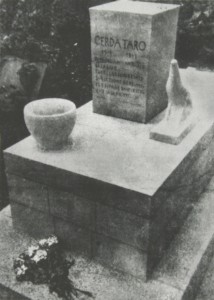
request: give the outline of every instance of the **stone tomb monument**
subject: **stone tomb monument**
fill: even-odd
[[[211,178],[214,164],[214,126],[213,117],[214,111],[212,97],[214,74],[185,70],[180,73],[182,81],[188,89],[193,89],[195,106],[202,108],[200,120],[188,135],[177,146],[149,139],[149,134],[161,118],[161,114],[147,124],[93,113],[93,102],[88,103],[77,110],[77,120],[72,135],[73,143],[63,150],[57,151],[43,151],[38,148],[33,138],[29,137],[4,151],[4,155],[9,189],[13,223],[15,228],[27,232],[30,236],[41,237],[54,233],[74,252],[91,258],[98,263],[138,279],[142,282],[147,280],[182,226],[199,196]],[[188,273],[185,269],[187,262],[182,270],[187,273],[189,282],[203,258],[201,252],[193,262],[194,270]],[[155,293],[157,298],[148,296],[152,290],[152,284],[151,290],[143,299],[166,299],[165,293],[159,297],[158,289]],[[181,299],[187,285],[178,288],[178,296],[167,299]],[[121,15],[121,23],[124,15],[131,21],[133,7],[130,14],[126,13]],[[100,6],[93,10],[101,12],[107,6]],[[140,3],[131,2],[137,12]],[[204,254],[210,242],[210,236],[203,250]],[[117,12],[121,4],[115,4],[115,11]],[[175,18],[177,18],[177,8],[173,8]],[[95,20],[95,14],[92,18],[92,32]],[[140,299],[127,296],[125,300]],[[100,98],[100,104],[105,103],[105,98]],[[170,62],[164,71],[168,74]],[[130,77],[136,73],[130,68]],[[110,33],[105,36],[111,36],[113,31],[110,25]],[[158,102],[156,103],[157,111],[161,110]],[[118,299],[111,295],[105,299]],[[106,287],[104,293],[108,293],[110,289]],[[102,35],[98,39],[102,44]],[[137,109],[133,103],[133,112]],[[154,13],[156,6],[152,3]],[[157,3],[157,11],[161,8]],[[97,28],[102,28],[101,22]],[[144,109],[138,111],[145,113]],[[173,25],[175,20],[171,18]],[[206,116],[212,111],[212,115]],[[169,19],[171,13],[169,8]]]
[[[31,136],[4,151],[4,155],[9,188],[13,222],[15,227],[33,236],[41,238],[53,233],[60,237],[72,251],[85,255],[109,267],[129,274],[144,280],[151,276],[152,271],[162,257],[173,238],[183,224],[197,199],[211,178],[214,164],[214,127],[213,118],[207,119],[201,115],[202,119],[182,141],[179,145],[173,145],[156,141],[149,138],[149,128],[153,128],[158,120],[154,120],[147,125],[92,113],[92,101],[77,110],[77,121],[72,135],[73,143],[63,150],[46,152],[39,149]],[[192,81],[188,82],[186,78],[188,70],[181,73],[184,82],[193,87],[196,82],[196,100],[199,104],[205,93],[212,106],[212,97],[206,91],[210,90],[209,81],[202,84],[203,72],[192,72]],[[203,102],[207,110],[211,111],[208,105]]]
[[[170,62],[174,57],[177,22],[179,6],[173,5],[149,3],[147,2],[118,1],[90,8],[91,30],[92,68],[93,92],[93,112],[102,114],[134,121],[138,122],[145,123],[156,115],[166,107],[167,103],[167,97],[165,87],[168,75],[168,71]]]

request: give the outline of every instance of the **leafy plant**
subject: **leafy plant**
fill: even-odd
[[[194,63],[195,66],[204,66],[214,68],[214,3],[211,1],[193,1],[181,0],[182,7],[181,5],[178,28],[176,51],[176,56],[180,63],[180,65],[186,66]]]
[[[81,14],[77,15],[73,6],[73,1],[67,0],[6,0],[2,0],[0,7],[0,26],[2,33],[0,48],[1,56],[9,55],[16,56],[23,58],[31,62],[43,61],[48,63],[48,66],[42,92],[42,96],[49,97],[62,97],[71,99],[78,104],[85,102],[90,99],[91,91],[90,51],[90,41],[89,18],[87,9],[83,9]]]
[[[4,85],[0,86],[0,113],[4,112],[5,113],[10,113],[15,111],[18,113],[22,110],[24,106],[27,102],[27,98],[25,93],[16,86],[15,86],[11,84],[7,86]]]

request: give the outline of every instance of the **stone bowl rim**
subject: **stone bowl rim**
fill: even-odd
[[[26,104],[24,108],[24,114],[34,118],[43,119],[52,119],[62,117],[68,115],[72,113],[75,113],[76,109],[76,107],[75,103],[69,100],[61,98],[42,98],[44,99],[40,99],[32,101]],[[70,107],[70,109],[66,111],[61,113],[45,114],[38,114],[34,113],[32,106],[36,104],[38,104],[42,102],[51,102],[51,100],[54,100],[58,102],[63,102],[69,105]]]

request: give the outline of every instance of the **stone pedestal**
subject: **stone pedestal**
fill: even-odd
[[[165,89],[170,61],[174,56],[177,22],[179,6],[135,1],[117,1],[91,8],[90,7],[91,29],[92,71],[93,89],[93,110],[97,113],[134,121],[144,123],[151,119],[166,107],[167,103],[167,97]]]
[[[76,256],[73,252],[68,254],[68,259],[75,258],[75,264],[71,269],[69,273],[69,277],[74,283],[76,287],[92,292],[96,300],[128,300],[132,299],[145,300],[182,300],[184,299],[193,300],[204,277],[207,266],[209,266],[213,251],[214,237],[213,239],[214,227],[214,220],[213,215],[214,211],[213,190],[213,180],[201,197],[184,224],[181,230],[172,243],[158,267],[149,281],[145,283],[141,280],[120,272],[110,270],[97,262],[88,260],[84,257],[80,255]],[[31,245],[36,243],[36,241],[22,232],[17,232],[12,225],[10,206],[0,212],[0,254],[1,258],[0,263],[0,291],[1,299],[26,300],[26,299],[37,300],[45,299],[52,300],[60,300],[55,294],[51,294],[47,285],[36,285],[29,282],[17,282],[12,267],[14,258],[24,251]],[[212,293],[210,293],[208,298],[204,299],[212,299]],[[209,273],[206,278],[212,280]]]
[[[92,104],[91,102],[78,109],[77,116],[77,123],[73,133],[73,144],[66,149],[59,151],[45,152],[38,149],[32,137],[27,138],[6,150],[4,155],[10,194],[13,221],[16,228],[26,231],[31,235],[38,237],[43,237],[53,233],[57,234],[73,251],[82,253],[101,262],[107,266],[145,280],[150,276],[153,269],[180,228],[198,197],[207,184],[213,172],[214,158],[214,134],[213,115],[209,118],[201,113],[201,120],[178,146],[162,143],[149,139],[149,133],[157,120],[145,125],[92,113]],[[196,101],[204,98],[203,105],[210,113],[212,105],[213,74],[194,71],[189,84],[198,86]],[[208,96],[202,98],[202,93]],[[201,84],[197,85],[197,79]],[[182,76],[188,72],[184,71]]]

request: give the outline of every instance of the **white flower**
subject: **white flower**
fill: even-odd
[[[38,246],[30,246],[28,249],[28,253],[29,257],[32,257],[39,248]]]
[[[56,236],[52,236],[47,239],[43,239],[39,241],[39,245],[43,247],[45,246],[49,246],[49,247],[53,245],[53,244],[57,244],[58,242],[58,240]]]
[[[37,263],[38,261],[39,263],[39,261],[47,258],[47,251],[43,250],[37,250],[37,251],[33,258],[31,259]]]
[[[19,276],[23,274],[22,270],[20,269],[22,268],[17,268],[16,272],[17,270],[16,274]]]
[[[56,236],[51,236],[53,237],[48,238],[47,243],[48,241],[48,246],[52,246],[53,244],[57,244],[58,242],[58,240]]]
[[[23,259],[19,257],[15,259],[16,262],[20,262],[20,263],[24,264],[24,259]]]
[[[23,264],[22,266],[16,269],[16,274],[19,276],[24,275],[26,271],[28,268]]]
[[[39,241],[39,245],[41,246],[45,246],[47,243],[47,239],[43,239]]]
[[[23,264],[21,267],[22,271],[25,272],[28,268]]]
[[[75,46],[79,45],[78,44],[77,41],[74,45]]]

